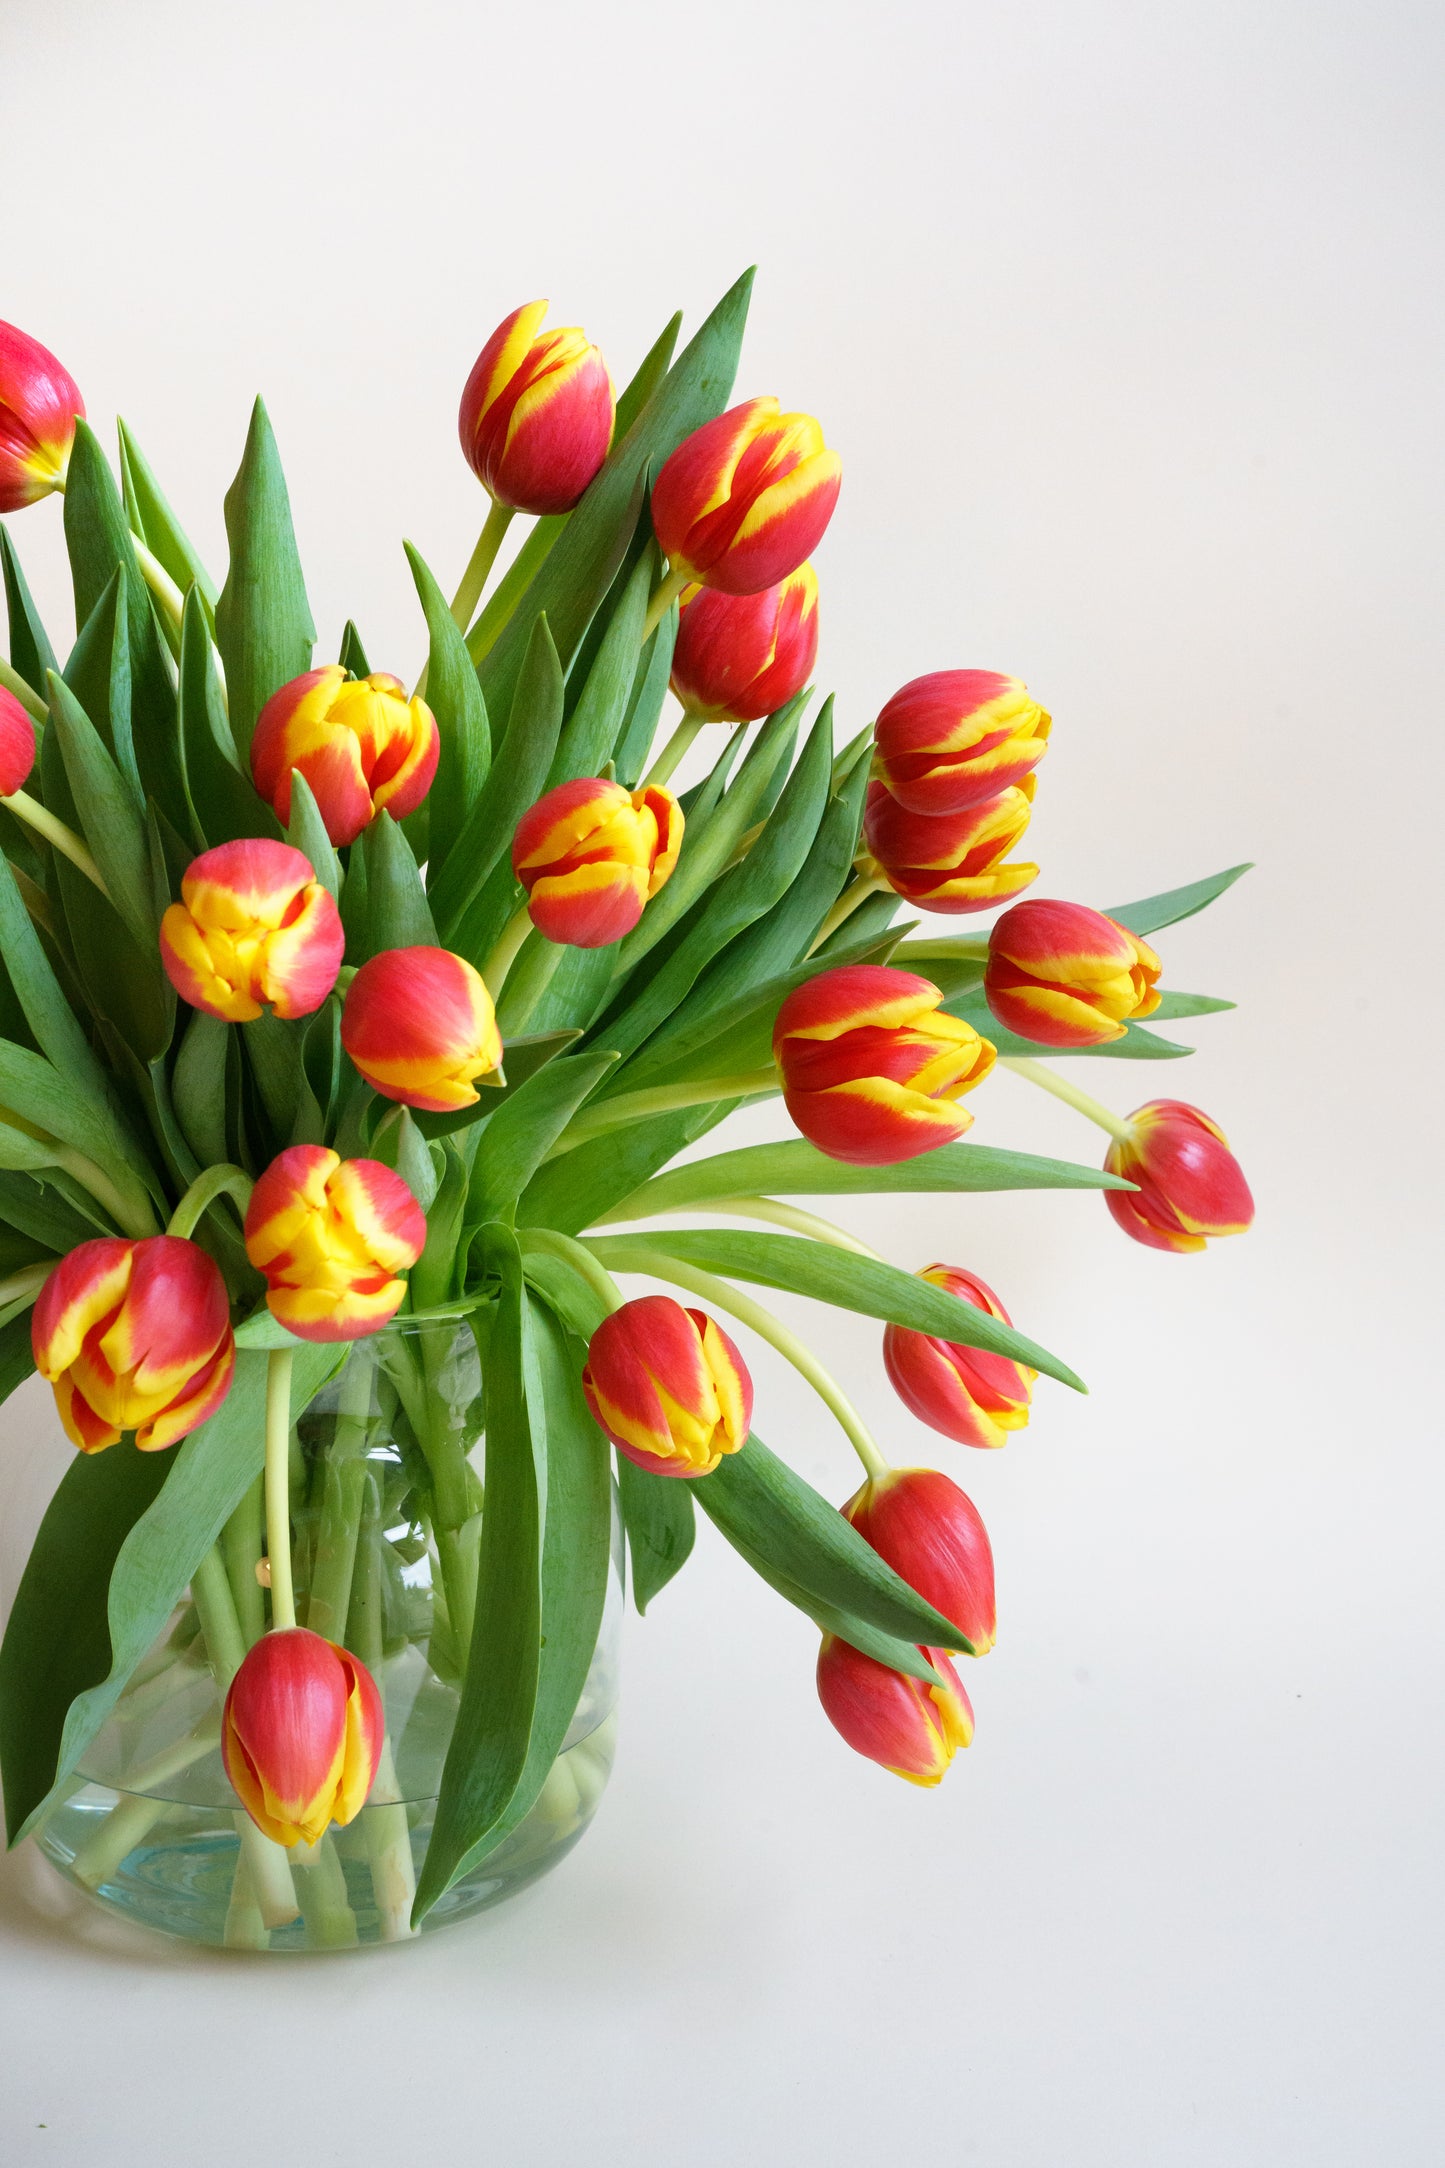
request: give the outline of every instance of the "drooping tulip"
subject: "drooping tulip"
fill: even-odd
[[[876,721],[873,773],[906,811],[926,815],[953,814],[993,799],[1032,772],[1046,751],[1052,720],[1017,678],[982,670],[951,670],[926,674],[907,683],[887,702]]]
[[[167,907],[160,925],[160,955],[167,974],[182,1000],[226,1022],[255,1020],[267,1006],[286,1021],[312,1013],[321,1006],[337,981],[346,942],[337,905],[302,852],[270,838],[246,838],[219,845],[194,859],[182,879],[182,900]]]
[[[1146,943],[1116,921],[1083,905],[1029,898],[1003,914],[991,930],[983,990],[992,1013],[1006,1028],[1043,1045],[1068,1048],[1105,1044],[1124,1036],[1128,1022],[1148,1016],[1159,1006],[1160,959]]]
[[[267,1281],[267,1305],[273,1316],[297,1337],[316,1342],[346,1342],[378,1329],[394,1315],[406,1290],[400,1274],[415,1263],[425,1245],[426,1220],[405,1180],[387,1166],[369,1158],[344,1159],[323,1146],[296,1145],[279,1154],[257,1180],[243,1224],[247,1257]]]
[[[226,1773],[245,1810],[264,1835],[283,1846],[314,1845],[332,1824],[347,1825],[363,1807],[375,1778],[384,1739],[384,1716],[380,1694],[368,1668],[351,1652],[302,1627],[267,1632],[248,1652],[230,1685],[223,1711],[221,1749]]]
[[[514,834],[512,865],[527,894],[532,924],[551,942],[585,948],[603,947],[622,939],[639,922],[645,903],[662,888],[677,864],[685,818],[671,790],[653,784],[631,792],[603,778],[583,778],[556,786],[524,814]]]
[[[462,957],[438,947],[421,945],[384,951],[361,966],[346,995],[341,1022],[342,1045],[357,1069],[382,1096],[422,1110],[448,1112],[477,1102],[475,1079],[500,1067],[502,1047],[491,999],[479,973]]]
[[[250,752],[253,782],[284,826],[291,820],[292,771],[299,771],[309,785],[332,844],[351,844],[383,809],[399,821],[417,809],[430,789],[439,760],[440,740],[434,715],[423,699],[408,696],[400,680],[383,672],[353,680],[339,663],[309,671],[283,685],[265,704],[257,721]]]
[[[923,1787],[935,1787],[947,1772],[956,1751],[971,1744],[974,1728],[973,1709],[957,1672],[944,1651],[926,1647],[922,1652],[945,1683],[937,1686],[890,1668],[834,1636],[824,1634],[817,1665],[817,1690],[826,1716],[849,1746],[904,1780]]]
[[[980,1448],[999,1448],[1029,1421],[1031,1389],[1037,1372],[996,1353],[948,1341],[891,1323],[884,1330],[883,1351],[887,1375],[906,1406],[923,1422],[959,1443]],[[1001,1301],[979,1277],[960,1268],[935,1264],[917,1275],[1006,1323],[1013,1322]]]
[[[1105,1191],[1105,1202],[1118,1225],[1135,1240],[1152,1248],[1183,1253],[1203,1250],[1210,1239],[1247,1230],[1254,1218],[1254,1202],[1242,1171],[1219,1127],[1202,1111],[1181,1101],[1157,1100],[1140,1107],[1128,1119],[1129,1137],[1111,1144],[1105,1160],[1106,1170],[1137,1184],[1136,1191]]]
[[[813,554],[830,520],[841,484],[841,460],[825,445],[821,426],[812,415],[782,412],[775,397],[753,398],[704,424],[683,441],[663,465],[652,490],[651,513],[655,534],[674,574],[733,595],[755,594],[778,584]]]
[[[77,421],[86,414],[80,391],[62,364],[39,342],[14,326],[0,321],[0,513],[14,512],[64,486]]]
[[[225,1285],[214,1261],[194,1241],[163,1235],[136,1240],[107,1236],[83,1243],[59,1261],[40,1291],[32,1316],[32,1348],[37,1370],[51,1384],[65,1434],[83,1453],[99,1452],[133,1430],[140,1451],[156,1451],[174,1444],[216,1412],[226,1397],[234,1374],[235,1349]]]
[[[982,1520],[971,1500],[946,1474],[927,1468],[893,1468],[866,1481],[841,1509],[856,1531],[903,1580],[963,1633],[977,1657],[992,1648],[996,1634],[995,1576],[991,1546]]]
[[[1027,861],[1007,862],[1028,827],[1035,784],[1031,774],[1009,787],[997,796],[957,812],[929,815],[907,810],[880,781],[869,782],[863,839],[877,874],[909,902],[940,914],[963,915],[983,910],[1016,896],[1038,876],[1038,865]]]
[[[8,797],[23,788],[34,766],[37,748],[35,728],[30,716],[19,700],[6,688],[0,686],[0,797]]]
[[[698,586],[683,593],[671,675],[672,689],[688,714],[707,721],[756,721],[781,708],[808,684],[816,660],[818,641],[818,582],[810,564],[803,564],[777,584],[754,595],[736,595]]]
[[[749,1432],[753,1400],[751,1376],[736,1346],[711,1316],[656,1294],[630,1300],[598,1326],[591,1339],[581,1384],[591,1413],[615,1446],[638,1466],[663,1476],[696,1477],[710,1473],[725,1455],[741,1449]]]
[[[516,511],[540,515],[563,513],[575,506],[607,458],[615,421],[615,390],[599,349],[576,326],[541,331],[549,304],[544,300],[522,306],[505,318],[485,344],[467,380],[460,407],[459,430],[463,452],[479,480],[497,502]]]

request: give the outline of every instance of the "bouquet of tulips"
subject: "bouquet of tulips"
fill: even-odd
[[[415,686],[371,667],[355,625],[320,662],[276,444],[259,402],[224,511],[230,563],[217,589],[124,423],[113,469],[64,367],[28,334],[0,324],[0,512],[61,492],[78,628],[64,665],[1,526],[10,656],[0,669],[0,1391],[40,1371],[79,1456],[50,1504],[0,1652],[0,1758],[11,1841],[42,1824],[187,1604],[225,1703],[218,1738],[240,1815],[271,1849],[312,1848],[388,1792],[389,1719],[354,1600],[302,1589],[299,1423],[396,1320],[415,1329],[397,1399],[416,1439],[407,1494],[435,1544],[455,1715],[425,1856],[398,1869],[413,1925],[530,1811],[559,1755],[598,1635],[615,1496],[640,1610],[688,1558],[699,1505],[748,1566],[820,1626],[820,1703],[849,1746],[912,1783],[936,1785],[974,1726],[957,1659],[993,1644],[993,1559],[980,1515],[949,1473],[892,1466],[834,1379],[747,1287],[792,1291],[881,1321],[886,1371],[908,1409],[951,1442],[993,1449],[1027,1422],[1035,1376],[1079,1383],[962,1263],[892,1264],[795,1199],[879,1191],[1098,1190],[1125,1234],[1179,1253],[1250,1224],[1250,1192],[1218,1126],[1195,1107],[1162,1097],[1121,1118],[1038,1060],[1039,1052],[1150,1061],[1188,1052],[1148,1027],[1229,1004],[1161,989],[1153,934],[1211,902],[1244,868],[1119,908],[1033,898],[1022,842],[1051,718],[1016,677],[970,668],[920,675],[837,743],[831,697],[809,714],[820,601],[810,559],[836,508],[842,466],[815,419],[760,396],[730,405],[750,287],[744,277],[679,354],[674,319],[621,393],[582,330],[544,328],[545,302],[516,309],[486,341],[460,399],[461,446],[491,505],[452,602],[408,544],[427,648]],[[865,1481],[839,1511],[761,1441],[739,1326],[794,1363],[858,1453]],[[973,1096],[1004,1063],[1108,1132],[1103,1170],[967,1141]],[[435,1352],[474,1336],[486,1457],[428,1433]],[[793,1132],[772,1145],[690,1154],[738,1106],[777,1095]],[[967,935],[897,923],[900,907],[993,923]],[[682,755],[706,732],[714,755],[693,789],[671,788]],[[533,524],[495,579],[504,536],[518,514]],[[677,1293],[624,1293],[632,1274]]]

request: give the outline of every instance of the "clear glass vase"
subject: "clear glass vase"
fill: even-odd
[[[235,1662],[266,1628],[268,1598],[259,1477],[84,1757],[68,1792],[36,1833],[41,1851],[65,1877],[126,1918],[199,1944],[280,1951],[350,1948],[404,1939],[458,1702],[461,1651],[469,1646],[484,1498],[479,1361],[470,1332],[398,1323],[352,1348],[340,1373],[301,1416],[292,1439],[291,1497],[297,1621],[352,1649],[371,1668],[384,1702],[387,1739],[369,1802],[346,1828],[333,1827],[315,1846],[284,1849],[264,1838],[243,1812],[225,1774],[219,1749],[221,1707]],[[612,1567],[598,1642],[569,1734],[533,1806],[481,1865],[454,1884],[423,1921],[424,1933],[503,1901],[558,1864],[589,1824],[610,1774],[615,1739],[622,1543],[614,1493]]]

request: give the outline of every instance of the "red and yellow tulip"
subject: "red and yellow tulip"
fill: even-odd
[[[37,748],[35,728],[30,716],[17,698],[6,688],[0,686],[0,797],[7,797],[23,788],[34,766]]]
[[[435,717],[422,698],[409,697],[399,679],[382,672],[354,680],[339,663],[308,671],[280,688],[263,706],[253,737],[250,756],[253,782],[284,825],[291,820],[292,771],[300,771],[310,787],[330,839],[337,846],[351,843],[383,809],[399,821],[418,808],[428,791],[436,773],[440,744]]]
[[[804,563],[780,582],[756,594],[738,595],[696,586],[683,593],[671,677],[672,689],[688,714],[707,721],[756,721],[779,709],[803,689],[812,674],[818,647],[818,582],[810,564]]]
[[[603,778],[583,778],[556,786],[523,816],[514,835],[512,866],[527,893],[531,922],[548,941],[584,948],[602,947],[620,940],[637,925],[646,902],[661,889],[677,865],[685,819],[675,796],[663,786],[645,786],[631,793]]]
[[[957,1101],[989,1074],[996,1052],[968,1023],[941,1012],[942,992],[923,977],[889,967],[856,965],[826,971],[790,993],[779,1008],[772,1048],[781,1073],[787,1110],[801,1133],[828,1156],[859,1165],[885,1165],[911,1158],[961,1136],[973,1120]]]
[[[226,1773],[245,1810],[265,1836],[286,1847],[315,1844],[331,1824],[347,1825],[363,1807],[375,1778],[384,1740],[384,1717],[380,1693],[367,1667],[351,1652],[301,1627],[268,1632],[250,1649],[232,1681],[223,1710],[221,1749]]]
[[[344,934],[337,906],[302,852],[273,839],[248,838],[219,845],[193,860],[182,880],[182,900],[167,907],[160,925],[160,955],[176,993],[192,1006],[230,1023],[254,1020],[269,1006],[284,1020],[311,1014],[322,1005],[336,982],[344,951]]]
[[[559,514],[576,505],[607,457],[615,421],[615,390],[599,349],[576,327],[540,330],[549,304],[544,299],[514,310],[492,334],[473,367],[462,396],[458,425],[463,452],[478,478],[497,503],[527,514]]]
[[[927,674],[909,682],[886,703],[876,722],[873,774],[908,812],[927,815],[952,814],[987,802],[1031,773],[1046,751],[1052,720],[1017,678],[987,671],[955,670]]]
[[[40,343],[16,327],[0,321],[0,513],[14,512],[64,486],[76,425],[86,412],[81,394],[63,365]]]
[[[982,910],[1015,897],[1038,876],[1037,864],[1006,861],[1028,827],[1035,784],[1030,774],[995,797],[957,812],[932,815],[909,811],[882,782],[869,782],[863,839],[877,875],[910,902],[942,914],[961,915]]]
[[[895,1389],[910,1411],[936,1431],[963,1444],[979,1448],[1002,1448],[1010,1434],[1028,1424],[1035,1371],[998,1354],[951,1342],[891,1323],[885,1327],[883,1346],[885,1368]],[[1001,1301],[981,1279],[963,1269],[934,1264],[917,1275],[1007,1324],[1012,1322]]]
[[[1026,1038],[1048,1046],[1068,1048],[1105,1044],[1124,1036],[1128,1021],[1148,1016],[1160,1004],[1156,984],[1162,966],[1153,949],[1116,921],[1083,905],[1031,898],[1006,911],[991,930],[984,988],[990,1010],[1001,1024]]]
[[[165,1235],[136,1240],[107,1236],[81,1244],[58,1263],[41,1289],[32,1317],[32,1347],[37,1370],[51,1384],[65,1433],[82,1452],[95,1453],[115,1443],[129,1430],[142,1451],[155,1451],[176,1443],[212,1415],[224,1401],[234,1374],[235,1349],[225,1285],[214,1261],[192,1241]]]
[[[777,585],[812,556],[831,518],[841,483],[841,460],[825,444],[820,424],[809,414],[782,413],[775,397],[760,397],[739,405],[695,430],[664,463],[652,490],[651,513],[655,535],[674,573],[732,595],[755,594]]]
[[[995,1576],[991,1546],[981,1518],[971,1500],[948,1476],[931,1468],[895,1468],[867,1480],[841,1510],[860,1536],[908,1585],[960,1630],[978,1657],[992,1648],[996,1634]]]
[[[395,1314],[406,1290],[399,1274],[417,1261],[426,1239],[426,1219],[403,1178],[384,1165],[367,1157],[344,1160],[323,1146],[296,1145],[280,1153],[257,1180],[244,1221],[246,1256],[267,1281],[267,1305],[273,1316],[297,1337],[314,1342],[347,1342],[380,1328]]]
[[[1183,1253],[1204,1250],[1207,1240],[1246,1230],[1253,1222],[1254,1204],[1247,1182],[1219,1127],[1199,1109],[1182,1102],[1158,1099],[1139,1108],[1129,1118],[1129,1138],[1112,1143],[1106,1156],[1105,1169],[1136,1184],[1136,1191],[1106,1191],[1104,1200],[1117,1224],[1137,1242],[1158,1249]]]
[[[655,1294],[628,1301],[600,1325],[592,1336],[581,1383],[594,1418],[620,1452],[651,1473],[672,1477],[695,1477],[709,1474],[725,1455],[741,1449],[749,1433],[753,1399],[752,1380],[738,1348],[711,1316]]]
[[[824,1635],[817,1664],[817,1689],[825,1714],[849,1747],[905,1780],[923,1787],[935,1787],[947,1772],[956,1751],[971,1744],[974,1728],[973,1709],[956,1671],[945,1652],[927,1647],[922,1652],[945,1682],[937,1686],[889,1668],[834,1636]]]
[[[448,1112],[477,1102],[474,1079],[499,1067],[503,1052],[491,999],[478,971],[462,957],[438,947],[417,946],[384,951],[361,966],[346,995],[341,1024],[342,1043],[354,1065],[378,1093],[399,1103],[429,1111]]]

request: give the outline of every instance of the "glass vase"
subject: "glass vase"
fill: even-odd
[[[351,1948],[407,1939],[416,1880],[432,1828],[475,1601],[485,1475],[478,1354],[470,1331],[400,1322],[350,1348],[338,1374],[298,1419],[291,1441],[291,1519],[298,1622],[349,1648],[371,1668],[385,1705],[386,1740],[369,1802],[346,1828],[333,1826],[314,1847],[281,1848],[250,1823],[226,1777],[219,1749],[222,1702],[236,1663],[267,1627],[268,1605],[260,1478],[242,1501],[36,1836],[41,1851],[66,1878],[127,1919],[202,1945],[283,1952]],[[532,1807],[481,1864],[458,1880],[422,1921],[423,1934],[504,1900],[558,1864],[589,1824],[609,1776],[614,1749],[621,1600],[621,1537],[614,1493],[612,1567],[598,1642],[569,1734]]]

